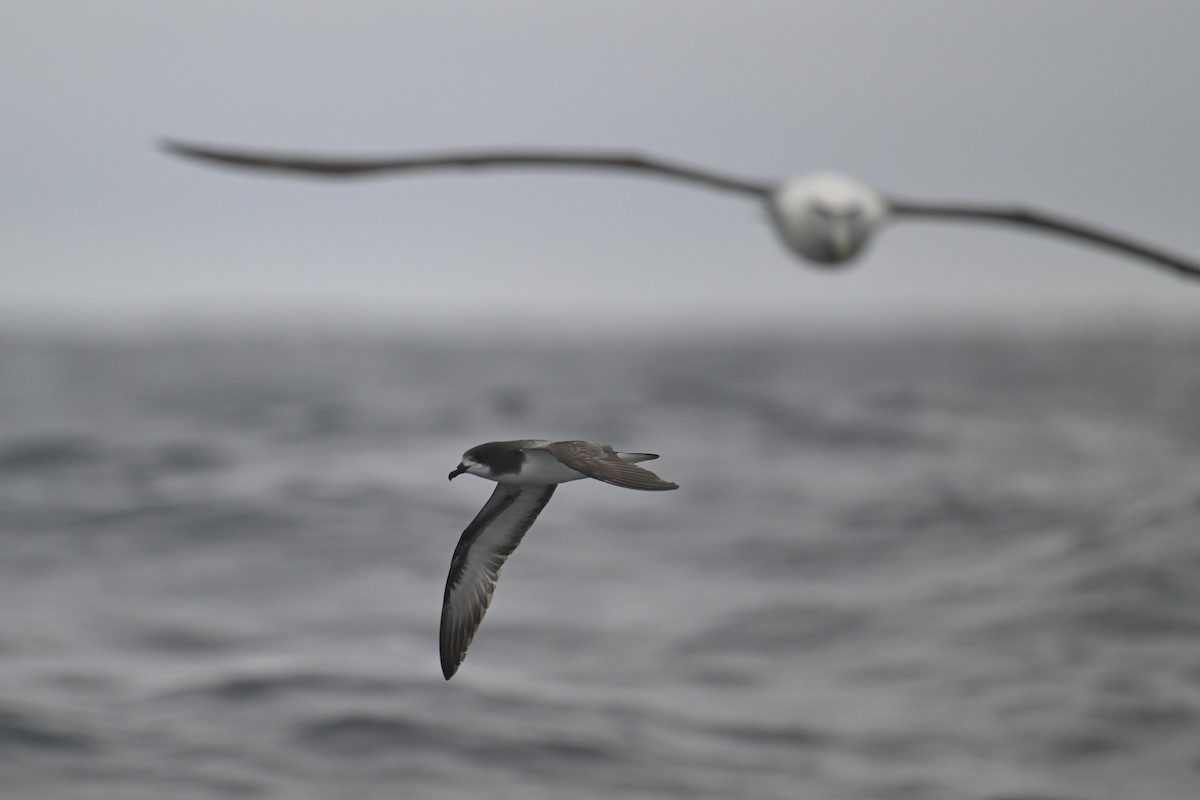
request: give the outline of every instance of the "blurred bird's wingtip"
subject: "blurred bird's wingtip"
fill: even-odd
[[[158,140],[158,149],[162,152],[169,154],[178,156],[198,158],[204,156],[204,151],[200,148],[189,144],[180,140],[168,137],[160,137]]]

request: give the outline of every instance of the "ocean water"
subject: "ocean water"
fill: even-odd
[[[0,797],[66,800],[697,798],[1008,800],[1193,800],[1200,795],[1200,336],[952,337],[521,346],[393,336],[245,335],[104,339],[9,334],[0,344]],[[643,494],[588,481],[563,486],[506,566],[492,606],[458,676],[446,683],[437,664],[437,629],[445,575],[457,537],[493,488],[472,476],[446,482],[462,451],[485,440],[582,437],[663,455],[652,467],[681,490]]]

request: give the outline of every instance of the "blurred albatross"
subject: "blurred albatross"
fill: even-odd
[[[642,173],[749,196],[767,205],[778,235],[792,252],[818,265],[835,266],[851,261],[886,221],[908,219],[936,219],[1001,223],[1058,234],[1151,262],[1185,277],[1200,278],[1200,262],[1092,225],[1033,208],[954,202],[923,202],[883,194],[847,176],[825,172],[799,176],[778,182],[747,179],[635,153],[604,151],[549,150],[471,150],[408,156],[344,157],[277,153],[186,144],[178,141],[164,141],[163,148],[173,154],[229,166],[339,178],[445,169],[515,168],[556,168],[618,170]]]

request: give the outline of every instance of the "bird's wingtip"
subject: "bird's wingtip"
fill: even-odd
[[[178,156],[201,159],[212,158],[216,153],[211,150],[168,137],[161,137],[158,141],[159,150],[165,153]]]
[[[443,659],[441,663],[442,672],[445,680],[449,681],[456,673],[459,665],[452,662],[452,661]]]

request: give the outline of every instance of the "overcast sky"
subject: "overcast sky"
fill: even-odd
[[[467,332],[499,317],[530,324],[583,312],[619,322],[661,320],[673,325],[784,323],[850,328],[878,323],[1000,320],[1016,326],[1049,321],[1110,319],[1137,323],[1200,318],[1200,285],[1103,251],[993,227],[908,222],[888,228],[850,272],[824,274],[798,263],[775,239],[760,208],[741,198],[643,178],[585,173],[487,173],[333,183],[203,168],[156,152],[156,138],[337,153],[415,152],[461,146],[528,145],[634,148],[761,179],[834,168],[888,191],[915,198],[1021,201],[1101,223],[1185,253],[1200,254],[1200,4],[1192,2],[646,2],[302,2],[298,0],[82,2],[7,0],[0,8],[0,91],[5,145],[0,168],[0,312],[8,321],[116,323],[171,318],[374,320],[399,324],[439,322]]]

